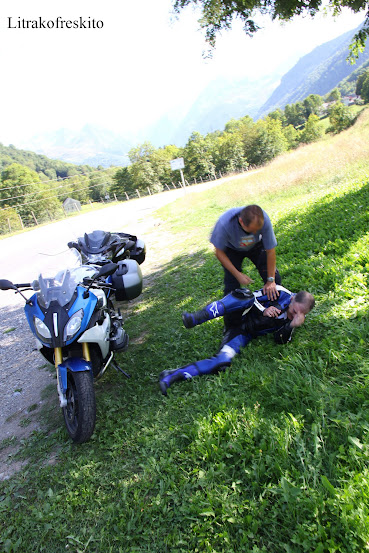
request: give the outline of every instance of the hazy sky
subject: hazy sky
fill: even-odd
[[[199,14],[190,9],[185,10],[178,20],[173,19],[170,0],[0,0],[0,46],[2,82],[0,89],[0,143],[17,145],[24,138],[48,130],[55,130],[63,127],[77,129],[87,123],[98,124],[121,133],[143,128],[158,119],[164,112],[189,106],[206,83],[219,76],[248,76],[255,78],[272,72],[280,66],[287,72],[302,55],[310,52],[316,46],[354,28],[364,20],[364,14],[354,15],[348,11],[335,19],[331,17],[299,18],[283,26],[266,18],[256,20],[265,28],[252,38],[245,35],[240,24],[218,38],[217,46],[212,59],[205,60],[203,55],[206,45],[197,21]],[[102,21],[104,27],[85,29],[32,29],[17,28],[25,20],[55,20],[58,16],[64,20]]]

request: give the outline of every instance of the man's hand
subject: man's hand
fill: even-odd
[[[237,278],[238,281],[241,287],[249,285],[249,284],[254,282],[252,279],[243,273],[240,272],[238,277]]]
[[[266,282],[263,288],[263,293],[267,295],[268,299],[271,301],[273,301],[277,299],[279,295],[279,293],[276,287],[276,283],[274,282]]]
[[[291,327],[294,328],[301,326],[304,323],[305,319],[305,314],[301,312],[299,312],[295,314],[291,322]]]
[[[281,312],[281,310],[274,306],[270,306],[263,311],[263,316],[272,317],[278,317],[278,316]]]

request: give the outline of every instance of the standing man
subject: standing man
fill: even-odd
[[[254,281],[242,271],[242,263],[246,256],[256,267],[264,283],[263,291],[267,296],[269,300],[276,300],[279,295],[275,284],[281,284],[281,278],[276,265],[276,254],[275,249],[277,242],[270,219],[266,212],[257,205],[249,205],[243,208],[232,208],[221,215],[214,227],[210,239],[215,248],[215,255],[224,268],[224,295],[240,287],[247,286]]]

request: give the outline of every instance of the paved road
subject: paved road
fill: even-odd
[[[166,191],[158,194],[135,199],[102,209],[66,219],[47,225],[39,227],[24,233],[0,240],[0,278],[5,278],[17,283],[33,281],[38,276],[40,267],[46,267],[45,258],[67,250],[67,243],[86,233],[97,229],[126,232],[137,235],[144,240],[145,219],[151,216],[157,209],[182,197],[220,185],[227,181],[242,178],[258,171],[258,170],[229,177],[223,178],[218,180]],[[0,306],[22,304],[21,298],[9,292],[0,292]]]
[[[187,189],[177,189],[173,190],[123,203],[77,216],[68,218],[48,225],[39,227],[24,233],[0,240],[0,277],[9,279],[15,282],[24,282],[34,279],[37,275],[37,264],[39,253],[50,255],[64,251],[68,242],[82,236],[84,232],[90,232],[97,229],[123,231],[135,234],[140,222],[146,217],[163,205],[171,202],[187,193]]]
[[[179,188],[153,195],[135,199],[102,209],[72,217],[47,225],[36,228],[27,232],[0,240],[0,277],[19,283],[33,281],[37,276],[41,267],[47,266],[49,255],[50,265],[52,264],[51,256],[67,250],[67,243],[86,233],[97,229],[127,232],[137,235],[145,241],[145,237],[142,232],[145,227],[145,219],[149,218],[159,208],[174,201],[178,198],[219,185],[227,179],[221,179],[216,181],[194,185],[185,189]],[[0,306],[19,304],[23,303],[20,297],[10,292],[0,292]]]
[[[13,236],[0,241],[0,278],[6,278],[15,282],[28,282],[36,278],[41,262],[45,265],[45,257],[65,251],[68,242],[96,229],[122,231],[137,235],[144,240],[142,235],[145,219],[152,215],[159,207],[168,204],[185,195],[204,190],[209,187],[219,185],[221,180],[208,183],[204,183],[185,188],[178,188],[150,196],[147,196],[95,211],[72,217]],[[4,305],[5,296],[9,296],[9,292],[0,294],[0,305]]]

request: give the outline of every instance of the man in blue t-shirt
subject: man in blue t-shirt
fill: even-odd
[[[242,271],[242,263],[246,256],[256,267],[264,283],[263,291],[270,300],[276,300],[278,296],[277,284],[281,284],[281,277],[276,266],[276,254],[275,249],[277,242],[270,219],[266,212],[256,205],[249,205],[243,208],[232,208],[221,215],[216,224],[211,234],[210,241],[215,247],[215,254],[225,270],[224,281],[224,295],[239,287],[247,286],[254,281]]]

